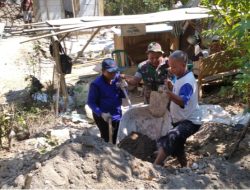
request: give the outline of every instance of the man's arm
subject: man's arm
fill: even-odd
[[[135,86],[138,84],[139,84],[140,80],[141,82],[141,78],[139,78],[136,74],[135,76],[131,76],[123,74],[121,74],[121,78],[125,79],[128,84]]]
[[[167,95],[170,99],[172,101],[181,107],[185,108],[184,107],[184,103],[183,99],[179,96],[170,91],[169,92],[168,90]]]
[[[88,97],[87,103],[88,105],[91,109],[96,115],[101,116],[102,112],[98,105],[97,104],[98,100],[99,102],[100,94],[96,85],[92,83],[90,86]]]
[[[179,95],[177,95],[170,91],[167,92],[167,94],[169,97],[171,101],[172,101],[181,107],[184,108],[187,104],[191,97],[193,93],[193,89],[191,85],[189,83],[185,83],[187,84],[184,84],[181,88],[179,92]]]

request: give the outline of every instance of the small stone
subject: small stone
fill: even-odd
[[[195,170],[199,168],[199,165],[198,164],[194,162],[191,167],[194,171]]]
[[[44,183],[47,185],[50,183],[49,180],[45,180]]]
[[[94,174],[90,177],[92,177],[92,179],[97,180],[97,176],[98,175]]]
[[[76,188],[75,184],[70,184],[70,189],[76,189]]]
[[[205,152],[204,154],[203,152],[203,156],[208,157],[211,155],[209,152]]]
[[[207,163],[206,162],[203,162],[199,163],[199,164],[198,168],[201,169],[203,169],[207,167]]]
[[[134,188],[140,190],[144,189],[144,185],[138,185]]]
[[[214,189],[218,189],[218,185],[214,184],[213,187]]]
[[[211,180],[218,180],[217,176],[215,175],[210,175]]]
[[[213,172],[215,170],[215,166],[209,163],[208,166]]]
[[[5,184],[1,186],[1,189],[10,189],[10,187],[6,184]]]
[[[175,175],[178,175],[179,173],[179,171],[177,169],[175,172]]]
[[[184,167],[179,169],[180,173],[187,173],[191,172],[191,169],[187,167]]]
[[[202,175],[206,174],[206,171],[204,170],[199,170],[198,169],[197,174]]]
[[[24,184],[25,179],[23,175],[19,175],[15,180],[14,182],[14,186],[16,187],[20,187],[21,188]]]
[[[35,164],[35,168],[38,169],[40,169],[42,166],[40,162],[36,162]]]
[[[74,184],[74,180],[70,179],[67,181],[71,184]]]

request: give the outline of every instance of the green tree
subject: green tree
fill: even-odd
[[[238,76],[238,80],[234,81],[234,85],[243,95],[243,96],[248,103],[248,108],[250,108],[250,34],[250,13],[249,9],[250,5],[250,0],[203,0],[202,3],[207,6],[211,8],[215,25],[212,29],[208,30],[208,33],[214,35],[219,35],[221,40],[225,44],[228,49],[233,49],[239,52],[238,57],[234,60],[232,62],[240,65],[241,70],[242,74]]]
[[[105,0],[104,3],[104,14],[107,15],[119,15],[123,14],[127,15],[132,14],[139,14],[155,12],[168,9],[169,6],[172,1],[172,0],[126,0]]]

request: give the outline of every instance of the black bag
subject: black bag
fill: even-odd
[[[72,69],[72,58],[67,55],[64,53],[62,54],[60,54],[60,58],[61,66],[62,73],[66,74],[70,74]]]
[[[72,59],[72,58],[66,54],[63,48],[59,42],[59,51],[60,57],[61,69],[63,74],[70,74],[72,70],[72,64],[73,66]],[[53,47],[51,42],[49,48],[51,56],[53,57],[54,53],[53,55]]]

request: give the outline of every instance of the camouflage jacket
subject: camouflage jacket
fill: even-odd
[[[169,66],[168,64],[168,60],[164,60],[158,67],[158,68],[153,67],[148,60],[139,64],[138,67],[136,74],[137,77],[142,78],[142,79],[144,82],[144,84],[148,89],[156,91],[158,90],[159,85],[163,85],[164,84],[164,80],[168,78],[171,79],[171,77],[168,70]]]

